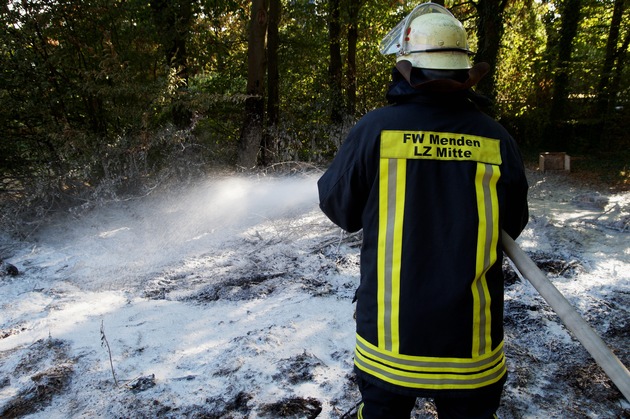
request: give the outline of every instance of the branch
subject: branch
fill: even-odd
[[[105,346],[108,352],[109,359],[110,363],[110,366],[114,382],[116,387],[120,387],[117,380],[115,374],[112,357],[110,345],[109,344],[104,331],[104,327],[103,320],[101,322],[100,335],[101,333],[101,342],[102,346]]]

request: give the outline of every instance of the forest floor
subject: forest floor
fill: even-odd
[[[165,188],[142,198],[115,201],[52,218],[25,240],[0,235],[0,256],[19,269],[19,276],[0,275],[0,417],[59,418],[151,418],[337,418],[352,410],[360,398],[352,371],[354,328],[352,297],[358,284],[360,234],[344,234],[317,210],[316,173],[288,176],[256,176],[218,175],[190,187]],[[630,191],[611,190],[578,174],[545,173],[529,168],[531,220],[518,242],[627,367],[630,363]],[[538,293],[506,263],[505,333],[509,375],[499,415],[506,418],[630,418],[630,405]],[[432,401],[419,399],[413,418],[435,418]]]

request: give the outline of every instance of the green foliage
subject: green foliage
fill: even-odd
[[[559,33],[562,20],[562,1],[536,1],[515,1],[508,7],[505,21],[506,29],[503,41],[497,85],[501,120],[511,128],[523,146],[544,149],[551,147],[545,141],[544,132],[550,121],[551,104],[554,98],[553,76],[558,71]],[[573,40],[571,60],[567,66],[569,79],[566,104],[563,113],[566,117],[557,123],[558,133],[567,139],[565,152],[581,152],[608,147],[608,143],[600,140],[606,137],[601,117],[597,113],[597,88],[604,60],[604,51],[609,31],[613,5],[611,1],[604,2],[593,0],[583,1],[577,37]],[[627,145],[630,140],[627,134],[618,131],[620,120],[610,114],[610,124],[607,129],[617,129],[621,143]],[[622,74],[623,84],[627,88],[629,81],[627,68]],[[622,35],[630,30],[626,22],[621,29]]]
[[[142,0],[7,0],[0,8],[0,121],[4,133],[0,140],[0,205],[12,199],[28,204],[34,199],[60,203],[67,196],[116,196],[131,186],[143,187],[164,176],[185,177],[188,170],[203,173],[210,165],[235,163],[243,117],[247,76],[247,30],[251,3],[244,0],[180,0],[168,4],[179,6],[165,10]],[[333,98],[328,87],[329,44],[327,0],[283,0],[279,27],[280,119],[276,126],[268,127],[274,161],[298,160],[319,161],[331,158],[356,118],[383,104],[395,59],[378,54],[378,45],[383,36],[413,8],[416,3],[392,1],[380,2],[360,1],[356,65],[356,115],[347,115],[341,126],[328,123]],[[558,46],[564,0],[511,0],[504,14],[504,32],[496,78],[499,117],[522,145],[536,150],[547,147],[543,140],[554,96],[554,77],[558,70]],[[559,122],[559,129],[570,139],[568,152],[629,147],[628,96],[630,81],[628,51],[618,54],[614,69],[620,80],[613,114],[597,114],[596,97],[613,8],[613,0],[583,0],[578,33],[572,44],[565,118]],[[447,5],[465,23],[473,50],[476,42],[476,11],[473,3],[447,1]],[[341,0],[341,50],[345,68],[348,49],[347,42],[350,0]],[[630,31],[630,9],[627,5],[621,25],[619,47]],[[171,50],[174,40],[185,43],[185,56]],[[176,124],[176,115],[185,115],[183,126]],[[177,23],[167,20],[179,14],[183,16]]]
[[[124,18],[130,11],[122,8],[131,3],[105,2],[11,2],[1,18],[7,30],[3,36],[0,64],[5,73],[0,88],[3,109],[11,109],[11,112],[1,114],[7,135],[2,139],[3,148],[21,150],[20,154],[11,154],[13,167],[19,166],[24,173],[31,171],[55,181],[62,189],[66,180],[78,171],[86,173],[103,171],[101,160],[120,139],[142,130],[152,112],[159,112],[154,93],[161,89],[163,81],[156,76],[159,72],[152,48],[146,44],[146,32],[131,19]],[[153,76],[145,70],[147,62],[154,66]],[[26,186],[27,178],[21,178],[21,182]]]
[[[533,7],[514,7],[507,10],[505,24],[506,28],[502,43],[501,53],[499,59],[500,66],[498,70],[497,81],[499,92],[497,99],[502,114],[518,117],[545,104],[548,99],[538,86],[546,84],[545,78],[543,56],[545,42],[544,25],[541,18],[547,8],[540,3]]]
[[[385,93],[391,79],[391,72],[395,64],[394,56],[382,56],[378,51],[380,42],[394,26],[408,14],[415,5],[413,4],[392,6],[391,2],[364,2],[360,17],[363,23],[359,25],[359,42],[357,54],[357,67],[359,71],[356,84],[359,85],[357,110],[362,114],[385,104]]]
[[[0,115],[5,134],[0,141],[0,167],[2,202],[12,198],[53,200],[59,202],[67,196],[108,193],[114,194],[143,179],[156,176],[175,161],[174,157],[187,154],[184,150],[197,149],[192,158],[212,161],[230,147],[216,146],[219,142],[234,143],[239,123],[243,67],[233,66],[231,62],[243,62],[244,41],[234,28],[222,36],[227,43],[215,37],[212,44],[190,44],[195,57],[213,57],[215,66],[209,61],[193,68],[198,76],[188,85],[166,61],[159,44],[160,28],[155,27],[147,3],[137,0],[122,2],[112,0],[62,1],[9,2],[2,10],[2,25],[7,29],[0,37],[0,106],[4,111]],[[174,129],[170,122],[173,111],[180,108],[189,109],[201,127],[213,127],[214,134],[192,135],[189,127],[185,131]],[[237,11],[214,16],[215,21],[227,25],[241,19]],[[199,24],[194,29],[205,35],[209,33]],[[180,167],[192,167],[184,162]],[[204,121],[210,116],[212,124]]]

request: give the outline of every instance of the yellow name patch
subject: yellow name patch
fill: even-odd
[[[500,140],[478,136],[443,132],[421,131],[406,131],[384,130],[381,134],[381,158],[442,160],[449,161],[473,161],[497,165],[501,164]]]

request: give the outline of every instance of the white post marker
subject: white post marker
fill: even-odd
[[[534,287],[547,302],[560,318],[566,326],[581,343],[630,403],[630,372],[607,346],[599,336],[571,305],[568,301],[537,266],[506,232],[502,230],[502,240],[505,253],[512,261],[523,277],[527,278]]]

